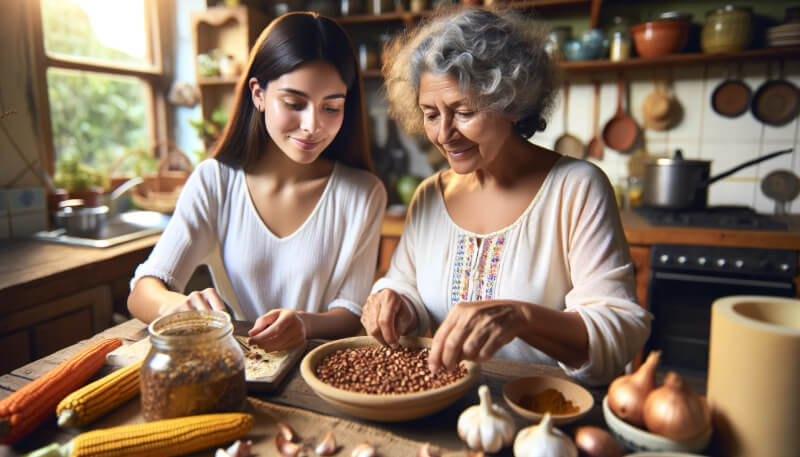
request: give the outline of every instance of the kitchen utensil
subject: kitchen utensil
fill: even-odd
[[[764,123],[775,126],[782,126],[790,122],[797,116],[800,111],[800,90],[791,82],[783,78],[783,63],[779,63],[779,75],[777,79],[770,79],[764,83],[758,88],[753,96],[751,107],[751,111],[755,118]]]
[[[652,130],[662,131],[671,128],[679,119],[680,110],[677,101],[669,92],[666,81],[660,80],[654,80],[654,91],[647,96],[642,105],[643,119],[643,123],[644,127]]]
[[[563,110],[563,116],[564,132],[556,141],[554,147],[555,151],[565,155],[577,158],[583,158],[584,150],[581,140],[569,133],[568,122],[569,82],[564,85]]]
[[[603,417],[612,435],[627,448],[633,451],[653,451],[664,452],[701,452],[707,447],[711,440],[713,428],[709,428],[697,437],[684,441],[673,440],[647,431],[632,425],[617,417],[608,405],[608,397],[604,396],[602,404]]]
[[[715,176],[709,178],[710,161],[683,159],[681,152],[677,150],[673,158],[662,158],[645,161],[645,167],[643,197],[643,204],[647,206],[677,209],[696,209],[705,208],[707,202],[708,186],[713,183],[734,173],[744,168],[793,151],[794,150],[790,148],[765,155],[748,161]]]
[[[765,195],[775,200],[775,215],[787,215],[789,203],[797,197],[800,192],[800,183],[798,176],[791,171],[782,169],[770,172],[761,182],[761,188]]]
[[[782,457],[796,456],[800,447],[800,391],[797,387],[797,377],[800,372],[800,300],[780,297],[734,295],[717,299],[713,304],[710,325],[710,336],[707,396],[719,449],[713,454],[731,457],[759,456]]]
[[[109,211],[109,207],[105,205],[90,207],[83,206],[83,201],[79,199],[70,199],[59,202],[59,209],[54,216],[54,221],[57,227],[65,229],[68,234],[80,236],[90,236],[94,237],[99,235],[105,227],[107,216]]]
[[[532,422],[538,422],[542,419],[543,414],[531,410],[524,406],[526,396],[531,397],[547,389],[554,389],[561,393],[565,398],[579,408],[578,412],[567,414],[552,414],[553,425],[564,425],[574,422],[590,412],[594,404],[594,400],[590,392],[581,386],[567,379],[550,376],[531,376],[515,379],[503,385],[503,396],[506,402],[516,413]]]
[[[749,86],[740,78],[740,65],[737,64],[737,70],[735,78],[728,74],[727,78],[716,87],[711,96],[711,104],[712,108],[716,113],[729,118],[735,118],[745,113],[750,105],[752,92]]]
[[[456,401],[465,394],[479,377],[480,367],[476,362],[464,361],[467,371],[467,375],[446,386],[414,393],[402,394],[380,395],[354,392],[334,387],[320,380],[315,371],[318,364],[328,355],[338,350],[352,348],[378,345],[378,341],[368,335],[335,340],[317,347],[306,355],[301,362],[300,373],[310,388],[321,398],[340,410],[354,416],[377,421],[392,422],[411,420],[429,415],[442,409]],[[400,345],[413,348],[428,347],[432,344],[432,338],[404,336],[400,338]]]
[[[623,108],[623,99],[625,92],[625,82],[620,74],[618,78],[618,92],[617,109],[616,113],[606,124],[603,130],[602,138],[607,146],[619,152],[626,152],[633,146],[638,134],[638,127],[633,119]]]
[[[603,158],[604,146],[602,139],[598,133],[599,100],[600,92],[600,85],[599,81],[594,81],[594,87],[593,114],[592,127],[593,131],[591,140],[587,143],[584,155],[598,160]]]

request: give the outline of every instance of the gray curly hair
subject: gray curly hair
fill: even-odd
[[[423,129],[423,117],[418,101],[421,75],[427,71],[437,75],[451,75],[457,79],[460,90],[469,95],[477,109],[499,112],[516,117],[515,129],[526,139],[545,128],[545,119],[551,111],[558,86],[557,66],[545,50],[546,38],[543,30],[536,27],[532,22],[510,9],[494,10],[465,8],[434,17],[393,40],[386,46],[383,72],[390,114],[408,133],[421,133]]]

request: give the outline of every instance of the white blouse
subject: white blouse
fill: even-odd
[[[336,163],[320,198],[307,220],[294,233],[281,238],[272,233],[257,212],[246,185],[244,170],[231,168],[213,158],[200,163],[186,182],[171,220],[147,260],[137,268],[131,286],[141,277],[152,276],[160,279],[172,290],[183,291],[195,268],[219,245],[223,264],[244,318],[252,321],[272,309],[281,308],[321,312],[337,307],[345,308],[359,316],[375,275],[380,231],[386,204],[386,192],[380,180],[371,173]]]
[[[493,233],[478,234],[462,229],[450,218],[442,196],[439,173],[427,179],[419,187],[410,206],[404,230],[387,274],[373,285],[372,293],[388,287],[406,296],[416,310],[420,323],[417,333],[422,334],[440,324],[454,305],[461,301],[504,299],[523,301],[579,314],[587,327],[589,339],[589,360],[576,370],[558,363],[565,372],[585,383],[594,384],[607,383],[622,372],[625,366],[642,347],[649,334],[652,316],[636,302],[633,266],[612,189],[604,173],[593,164],[564,156],[559,159],[526,209],[514,223]],[[557,362],[518,337],[496,352],[495,357],[551,364]]]

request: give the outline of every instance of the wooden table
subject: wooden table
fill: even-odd
[[[459,414],[467,407],[478,403],[477,387],[482,384],[488,385],[494,400],[500,404],[505,405],[502,395],[502,386],[506,381],[522,376],[545,375],[566,377],[560,369],[552,366],[496,359],[492,359],[481,366],[481,376],[469,393],[442,411],[426,418],[400,423],[384,423],[362,420],[342,413],[318,397],[306,384],[295,367],[275,392],[268,394],[250,394],[262,400],[304,409],[332,416],[344,418],[376,427],[405,438],[421,442],[430,442],[446,449],[463,449],[464,445],[457,436],[456,425]],[[108,329],[94,336],[20,368],[0,378],[0,398],[7,396],[32,380],[38,378],[91,341],[108,337],[119,337],[129,342],[134,342],[147,337],[146,325],[137,320],[132,320]],[[55,441],[65,443],[79,431],[59,429],[53,418],[12,448],[0,446],[0,456],[25,453]],[[595,405],[588,415],[576,423],[561,427],[568,434],[575,426],[591,424],[606,427],[602,417],[601,402],[606,392],[606,386],[589,389],[595,400]],[[703,380],[689,380],[695,389],[701,393],[705,391]],[[531,424],[512,413],[518,429]],[[308,349],[318,346],[321,341],[312,341]],[[105,367],[100,374],[111,371],[112,367]],[[496,454],[511,456],[508,448],[505,454]]]

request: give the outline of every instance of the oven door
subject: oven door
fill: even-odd
[[[671,369],[688,374],[703,375],[707,372],[711,310],[712,303],[718,298],[731,295],[760,295],[790,297],[795,297],[795,284],[791,281],[754,279],[750,277],[730,275],[704,274],[653,270],[651,273],[648,304],[654,316],[651,336],[647,345],[647,350],[657,349],[662,351],[660,364],[662,368]]]

